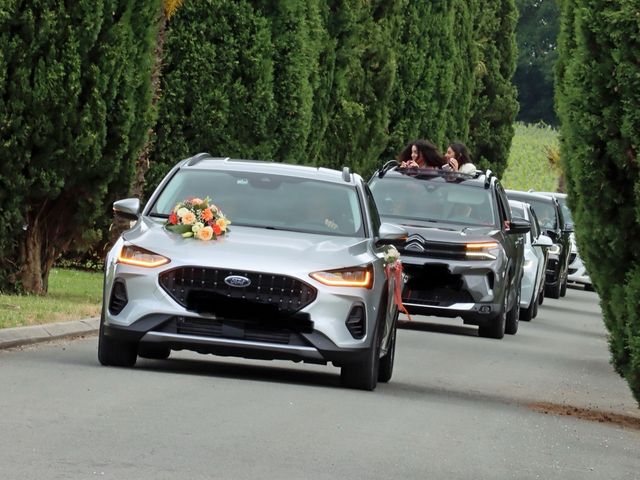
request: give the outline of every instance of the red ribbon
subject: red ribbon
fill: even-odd
[[[402,275],[402,264],[400,261],[396,261],[393,265],[388,263],[385,267],[385,274],[388,280],[393,276],[394,280],[394,290],[393,295],[394,301],[400,311],[406,315],[411,322],[412,320],[411,316],[404,305],[403,306],[402,297],[403,282]]]

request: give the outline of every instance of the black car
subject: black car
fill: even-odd
[[[565,222],[561,207],[556,198],[538,193],[507,190],[508,198],[529,203],[535,212],[541,228],[546,235],[550,237],[554,244],[549,251],[545,282],[545,296],[557,299],[566,294],[568,275],[569,258],[571,251],[571,234],[573,230],[573,225]]]
[[[390,162],[372,176],[369,185],[383,221],[402,225],[409,235],[407,240],[397,245],[408,279],[401,297],[409,313],[447,317],[461,317],[465,324],[479,325],[479,336],[502,339],[505,332],[511,334],[517,333],[524,244],[523,234],[530,230],[530,223],[523,219],[512,218],[506,195],[497,178],[489,171],[470,175],[431,169],[402,169]]]

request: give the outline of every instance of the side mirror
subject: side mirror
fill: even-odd
[[[139,216],[140,210],[140,200],[137,198],[129,198],[125,199],[119,200],[113,203],[113,210],[115,215],[118,215],[131,220],[137,220]]]
[[[407,231],[403,228],[397,225],[389,223],[381,223],[379,230],[379,235],[376,244],[381,245],[393,244],[400,240],[405,240],[408,235]]]
[[[563,232],[568,233],[573,233],[574,231],[574,227],[573,223],[566,223],[564,227]]]
[[[525,234],[529,232],[531,228],[531,225],[529,221],[523,218],[519,217],[513,217],[509,228],[508,233],[513,234]]]
[[[539,246],[547,248],[549,248],[553,245],[553,241],[547,236],[542,234],[538,236],[538,237],[533,244],[533,246]]]

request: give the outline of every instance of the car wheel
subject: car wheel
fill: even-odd
[[[529,306],[526,308],[520,308],[519,319],[523,321],[530,321],[534,318],[537,311],[538,300],[534,293],[530,302]]]
[[[366,358],[359,362],[347,364],[341,367],[341,383],[344,387],[371,391],[375,389],[377,385],[380,361],[379,354],[379,342],[377,326],[374,338],[371,346],[366,353]]]
[[[534,310],[532,316],[532,318],[536,318],[537,317],[539,308],[538,309],[539,304],[539,300],[537,298],[534,305]],[[541,295],[540,293],[539,296]]]
[[[109,337],[104,334],[104,321],[102,316],[100,325],[98,347],[98,359],[101,364],[107,366],[112,366],[131,367],[135,365],[137,357],[137,345],[133,342],[126,342],[114,339]]]
[[[520,287],[520,283],[516,287],[516,296],[514,304],[512,308],[507,313],[506,317],[505,332],[508,334],[513,335],[517,333],[519,324],[518,320],[520,311],[520,300],[521,296]]]
[[[398,314],[397,312],[392,326],[392,330],[390,342],[388,350],[384,356],[380,358],[378,376],[378,381],[384,383],[389,382],[392,376],[394,364],[397,329],[396,323],[397,321]]]
[[[504,337],[505,331],[506,318],[508,298],[508,292],[505,291],[502,310],[492,320],[490,324],[479,326],[478,335],[481,337],[488,338],[501,339]]]
[[[553,287],[549,286],[545,286],[545,296],[556,299],[560,298],[561,283],[559,280],[558,283],[554,286]]]
[[[567,288],[567,283],[568,281],[566,277],[565,278],[565,279],[561,286],[559,294],[560,294],[560,297],[564,297],[566,296]]]
[[[171,352],[170,348],[165,346],[146,343],[141,343],[138,347],[138,356],[149,359],[154,359],[163,360],[169,357]]]

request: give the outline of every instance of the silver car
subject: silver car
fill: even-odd
[[[525,321],[530,321],[537,316],[538,306],[541,302],[544,291],[545,274],[549,249],[553,246],[552,240],[542,233],[535,213],[529,203],[513,200],[508,200],[513,215],[528,220],[531,225],[531,230],[525,236],[523,275],[521,287],[519,319]]]
[[[381,223],[371,194],[361,177],[350,172],[275,163],[214,158],[207,154],[199,154],[177,164],[162,181],[141,211],[138,199],[126,199],[114,203],[114,212],[136,221],[130,230],[123,233],[107,256],[98,355],[102,365],[133,366],[138,357],[166,359],[172,350],[190,350],[202,353],[260,359],[284,359],[323,364],[330,362],[341,368],[341,379],[344,386],[369,390],[392,378],[398,310],[393,300],[394,276],[385,270],[385,244],[407,236],[403,228]],[[231,222],[226,233],[220,231],[210,240],[202,240],[186,231],[183,235],[167,228],[170,221],[175,222],[178,203],[207,198]]]

